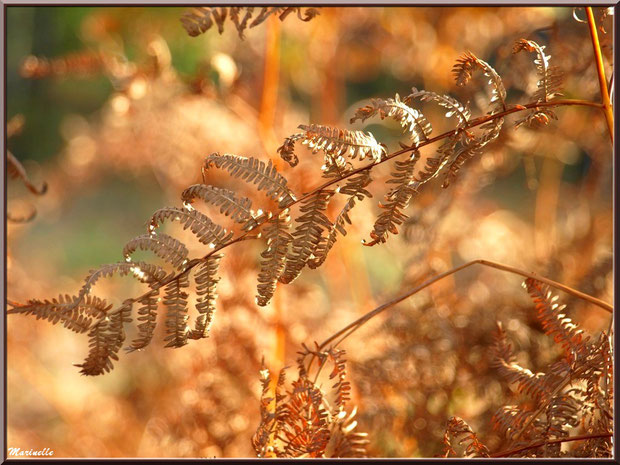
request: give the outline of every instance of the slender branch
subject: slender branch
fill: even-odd
[[[601,434],[596,434],[575,436],[544,441],[539,442],[535,443],[525,446],[492,454],[491,453],[490,457],[508,457],[515,454],[526,450],[533,449],[550,444],[554,444],[574,441],[600,438],[604,438],[613,437],[613,433],[599,433]]]
[[[433,284],[449,276],[472,266],[478,264],[505,271],[542,282],[567,293],[596,305],[613,314],[613,307],[609,304],[594,297],[552,280],[538,275],[534,273],[526,271],[507,265],[482,259],[478,259],[466,263],[451,269],[436,276],[431,278],[404,294],[372,310],[340,330],[321,343],[316,351],[320,351],[333,341],[342,336],[343,336],[334,346],[338,345],[351,334],[356,331],[364,324],[375,316],[405,300]],[[313,356],[309,362],[307,370],[309,371],[315,357]]]
[[[592,42],[595,58],[601,96],[608,129],[611,140],[613,145],[614,122],[613,111],[610,100],[605,73],[601,50],[593,12],[591,7],[585,7],[587,16],[590,34]]]

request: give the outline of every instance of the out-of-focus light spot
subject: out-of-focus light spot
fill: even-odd
[[[142,98],[146,95],[147,91],[147,83],[145,79],[141,77],[137,77],[139,78],[134,79],[129,87],[128,92],[129,95],[132,99],[137,100]]]
[[[218,73],[220,80],[224,87],[230,87],[236,78],[238,73],[238,69],[233,59],[229,55],[222,53],[216,53],[211,59],[210,64]]]
[[[89,165],[94,160],[96,153],[96,145],[93,139],[85,135],[74,137],[69,143],[68,152],[68,159],[71,164],[78,167]]]
[[[123,95],[116,95],[111,99],[110,104],[113,111],[119,115],[123,115],[127,113],[130,107],[130,102],[128,98]]]

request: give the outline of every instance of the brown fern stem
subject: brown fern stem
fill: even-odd
[[[329,181],[309,192],[304,194],[294,201],[287,205],[287,209],[328,187],[363,171],[370,170],[376,166],[401,155],[417,150],[422,147],[454,135],[461,131],[476,127],[491,121],[517,112],[535,108],[559,106],[587,106],[597,108],[603,108],[603,104],[581,100],[558,100],[551,102],[536,102],[523,105],[516,105],[502,112],[474,119],[465,127],[449,131],[427,140],[423,141],[416,145],[396,151],[388,155],[381,160],[353,170],[340,177]],[[250,230],[239,237],[217,247],[201,258],[191,260],[184,269],[161,284],[161,288],[173,281],[214,254],[225,248],[238,242],[257,238],[259,236],[250,236]],[[577,295],[578,291],[566,287],[562,289],[560,284],[549,280],[545,281],[535,276],[525,275],[563,290],[568,293],[593,302],[612,313],[612,306],[585,294]],[[474,263],[489,264],[481,261],[474,261],[454,269],[446,276]],[[137,297],[130,299],[133,303],[147,296],[149,291]],[[103,319],[92,322],[89,330],[98,325]],[[107,316],[120,312],[122,307],[111,312]],[[407,295],[393,303],[397,303],[410,296]],[[440,275],[437,279],[444,277]],[[276,213],[281,213],[282,209]],[[260,223],[259,226],[265,223]]]
[[[608,129],[611,140],[613,145],[614,120],[613,115],[613,110],[610,101],[603,61],[596,25],[592,9],[590,6],[585,8],[587,14],[588,24],[594,52],[600,91]]]
[[[342,336],[332,347],[338,346],[341,342],[375,316],[405,300],[433,284],[447,277],[472,266],[478,264],[505,271],[525,277],[531,278],[549,285],[581,299],[585,300],[596,305],[613,314],[613,307],[609,304],[594,297],[539,275],[510,266],[482,259],[471,261],[440,274],[428,280],[404,294],[372,310],[329,337],[319,345],[317,352],[323,349],[333,341]],[[308,372],[315,358],[314,354],[308,365]]]
[[[508,457],[517,453],[527,450],[533,449],[544,446],[550,444],[554,444],[575,441],[592,439],[601,438],[612,437],[614,433],[601,433],[599,434],[582,435],[556,439],[543,441],[535,443],[525,446],[509,450],[503,451],[498,452],[490,455],[490,457],[498,458],[499,457]]]

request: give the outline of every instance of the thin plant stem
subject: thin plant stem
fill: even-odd
[[[372,310],[332,335],[320,344],[317,351],[319,351],[335,340],[342,336],[334,346],[338,345],[351,334],[356,331],[364,324],[377,315],[414,295],[433,284],[445,278],[474,265],[478,264],[508,272],[538,281],[549,285],[564,292],[589,302],[613,314],[613,306],[599,299],[542,276],[507,265],[483,259],[478,259],[466,263],[444,272],[431,278],[402,295]],[[308,372],[315,357],[313,356],[310,361],[307,370]]]
[[[614,433],[602,433],[596,434],[582,435],[548,440],[539,442],[513,449],[498,452],[490,455],[490,457],[498,458],[501,457],[508,457],[517,453],[527,450],[533,449],[544,446],[550,444],[554,444],[575,441],[592,439],[601,438],[605,438],[612,437]]]
[[[610,137],[613,145],[614,122],[613,111],[610,100],[605,73],[602,55],[595,21],[592,9],[590,6],[585,8],[587,14],[588,24],[594,52],[598,78],[603,107],[604,112]]]

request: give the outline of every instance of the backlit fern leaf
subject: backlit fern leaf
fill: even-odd
[[[439,147],[435,156],[426,159],[423,171],[419,171],[417,177],[416,181],[422,184],[426,183],[438,176],[442,171],[454,157],[455,150],[458,144],[458,138],[456,134],[447,138]]]
[[[540,373],[534,374],[529,369],[524,368],[517,364],[510,345],[506,338],[506,334],[501,324],[499,322],[495,336],[494,355],[494,360],[493,364],[498,370],[501,375],[506,378],[508,382],[517,384],[519,392],[525,393],[538,401],[549,398],[550,391],[545,382],[545,373]]]
[[[550,60],[551,56],[544,53],[545,46],[541,46],[532,40],[521,39],[515,42],[513,49],[513,53],[515,54],[521,51],[528,51],[536,54],[535,62],[538,77],[537,86],[537,90],[532,97],[538,102],[548,102],[557,96],[561,95],[560,91],[562,83],[562,74],[559,68],[550,65]],[[545,125],[549,123],[551,119],[558,119],[553,111],[548,108],[536,108],[523,118],[518,120],[515,124],[516,127],[526,124],[535,126]]]
[[[131,322],[132,301],[127,300],[119,310],[114,312],[109,316],[102,320],[89,331],[89,353],[85,361],[81,364],[74,365],[81,368],[80,373],[90,376],[99,375],[110,371],[113,367],[113,360],[118,360],[118,353],[125,339],[124,324]]]
[[[209,170],[212,166],[228,171],[233,177],[237,177],[249,183],[255,184],[258,190],[265,191],[268,196],[279,203],[280,208],[285,208],[296,200],[294,195],[287,186],[287,181],[276,169],[271,160],[267,164],[255,158],[249,158],[228,154],[222,155],[215,153],[208,156],[203,165],[203,170]]]
[[[495,105],[494,111],[498,112],[506,109],[506,91],[501,78],[492,66],[478,58],[472,52],[466,52],[459,58],[453,68],[452,73],[454,74],[456,82],[458,86],[464,86],[469,82],[475,69],[480,69],[489,79],[489,83],[492,87],[491,103]]]
[[[434,101],[448,110],[445,115],[447,117],[455,116],[459,122],[458,125],[459,128],[466,126],[471,116],[471,112],[467,105],[464,105],[452,97],[445,95],[440,95],[433,92],[423,90],[419,90],[414,87],[411,94],[405,98],[404,102],[408,103],[417,97],[422,101]]]
[[[398,225],[401,225],[408,216],[402,211],[407,208],[412,197],[417,191],[417,183],[414,177],[416,163],[419,158],[419,152],[413,152],[406,161],[396,161],[390,178],[386,184],[397,184],[386,196],[386,202],[378,204],[384,210],[379,216],[375,222],[373,230],[370,234],[372,241],[368,243],[364,242],[365,245],[372,245],[386,241],[389,233],[394,234],[398,234]]]
[[[217,276],[220,261],[223,256],[222,254],[214,254],[205,259],[199,264],[195,274],[196,290],[198,297],[196,305],[199,314],[196,320],[194,329],[190,332],[189,337],[192,339],[199,339],[207,337],[209,331],[215,314],[215,305],[217,297],[217,284],[220,280]]]
[[[346,368],[345,351],[332,348],[327,353],[333,365],[333,369],[329,376],[330,379],[336,379],[336,383],[332,387],[335,392],[335,404],[341,412],[347,401],[351,400],[350,393],[351,387],[350,382],[346,380],[347,372]]]
[[[349,415],[343,410],[337,415],[332,425],[330,439],[329,443],[326,448],[326,456],[334,458],[363,458],[367,457],[366,445],[369,443],[367,433],[356,431],[357,423],[355,416],[357,412],[357,408],[355,406]]]
[[[44,319],[54,324],[61,322],[64,327],[78,333],[82,333],[88,331],[93,317],[100,317],[105,314],[113,306],[99,297],[88,295],[82,300],[77,296],[63,295],[59,295],[59,297],[51,300],[40,300],[34,299],[30,300],[24,305],[14,306],[6,312],[9,314],[21,314],[34,316],[38,319]]]
[[[138,310],[138,315],[136,319],[139,322],[137,326],[138,332],[138,336],[126,350],[128,352],[136,351],[144,348],[151,342],[156,326],[158,304],[158,300],[159,289],[153,290],[137,301],[142,305]]]
[[[567,306],[558,304],[558,297],[553,295],[548,286],[538,281],[528,278],[523,284],[524,288],[527,290],[535,304],[538,319],[541,323],[546,334],[552,336],[555,342],[562,346],[568,358],[571,359],[587,350],[585,343],[587,340],[583,331],[564,314],[560,312]]]
[[[521,39],[515,42],[513,50],[515,54],[523,50],[535,53],[537,57],[534,62],[536,66],[538,77],[537,90],[533,97],[536,101],[543,102],[548,102],[557,96],[561,95],[559,91],[562,83],[562,77],[559,68],[550,65],[550,60],[551,56],[544,53],[545,46],[541,46],[532,40]]]
[[[411,138],[414,144],[426,141],[432,132],[432,126],[421,112],[412,108],[402,101],[397,93],[394,99],[390,98],[386,99],[371,99],[371,104],[357,109],[349,123],[353,123],[357,120],[365,121],[370,118],[378,114],[382,120],[383,118],[390,117],[398,121],[403,128],[410,133]]]
[[[344,236],[347,234],[346,227],[346,223],[352,224],[349,214],[357,202],[361,202],[366,197],[372,197],[370,192],[365,188],[370,184],[372,180],[368,171],[364,171],[355,177],[349,178],[348,182],[343,187],[339,188],[339,193],[350,196],[329,230],[327,236],[322,238],[321,242],[318,245],[315,254],[315,259],[311,260],[308,264],[310,268],[317,268],[323,264],[336,241],[339,233]]]
[[[191,204],[198,198],[217,207],[220,207],[220,213],[230,217],[234,221],[244,225],[243,230],[250,230],[258,225],[253,213],[251,200],[245,197],[238,197],[233,191],[215,186],[200,184],[195,184],[184,190],[182,194],[182,199],[186,205]]]
[[[294,239],[288,231],[290,228],[290,217],[288,211],[286,210],[278,216],[272,216],[263,230],[263,235],[267,241],[267,248],[261,253],[260,270],[258,277],[258,281],[256,301],[259,306],[265,306],[272,298],[276,288],[276,284],[283,272],[285,267],[289,243]]]
[[[216,224],[205,215],[191,207],[188,208],[167,207],[157,210],[152,216],[149,222],[149,229],[151,232],[162,224],[165,220],[177,221],[182,224],[184,230],[189,228],[196,236],[201,243],[209,245],[213,248],[229,241],[233,237],[233,233]]]
[[[188,250],[184,244],[172,237],[163,233],[157,234],[152,233],[138,236],[131,240],[124,246],[123,255],[128,263],[131,261],[131,256],[137,249],[144,250],[149,250],[178,269],[187,262]]]
[[[301,378],[294,381],[282,417],[283,426],[280,435],[283,439],[284,445],[282,451],[282,457],[304,457],[315,458],[322,457],[330,436],[328,413],[323,404],[323,396],[319,388],[306,378]]]
[[[166,285],[163,302],[166,307],[166,335],[164,340],[167,342],[165,347],[181,347],[187,344],[187,340],[191,329],[187,326],[188,314],[188,306],[187,302],[188,294],[183,289],[189,287],[189,280],[186,272]]]
[[[302,125],[298,127],[304,131],[288,137],[278,151],[282,158],[292,166],[297,165],[298,159],[294,152],[296,141],[301,140],[303,145],[308,145],[313,154],[322,151],[325,155],[324,172],[332,165],[338,166],[342,171],[346,165],[346,158],[362,160],[368,156],[376,162],[381,160],[386,152],[385,146],[377,142],[372,134],[359,131],[351,131],[322,125],[312,124],[308,125]]]
[[[498,431],[501,435],[509,439],[514,438],[531,419],[534,414],[534,412],[528,409],[522,409],[517,406],[511,405],[507,405],[499,408],[494,414],[492,418],[492,422],[494,430]],[[532,424],[534,428],[540,428],[540,422]]]
[[[169,275],[160,267],[153,264],[142,262],[120,262],[102,266],[95,270],[91,270],[79,292],[79,303],[85,297],[100,278],[110,277],[114,275],[125,276],[131,273],[140,281],[155,287],[162,284]]]
[[[462,449],[462,457],[489,457],[489,449],[479,440],[477,435],[465,421],[459,417],[451,417],[448,422],[443,441],[444,443],[444,457],[448,457],[451,455],[461,456],[454,450],[457,444]],[[456,439],[456,444],[453,443]]]
[[[236,28],[240,38],[244,40],[244,33],[246,29],[255,27],[262,23],[271,15],[278,15],[280,20],[284,20],[291,13],[296,12],[299,19],[305,22],[309,21],[320,13],[316,8],[307,8],[302,12],[301,7],[264,7],[260,8],[250,7],[196,7],[182,15],[181,20],[182,25],[190,36],[197,36],[209,30],[214,24],[217,25],[219,33],[223,34],[225,20],[229,16]],[[259,10],[257,15],[253,17],[255,10]]]
[[[279,280],[281,282],[286,284],[291,282],[297,278],[308,261],[314,258],[318,246],[322,239],[323,231],[331,228],[332,224],[325,214],[329,200],[333,195],[333,191],[317,191],[316,193],[308,197],[301,202],[300,210],[301,214],[295,221],[298,223],[292,235],[292,249],[287,255],[285,268]]]

